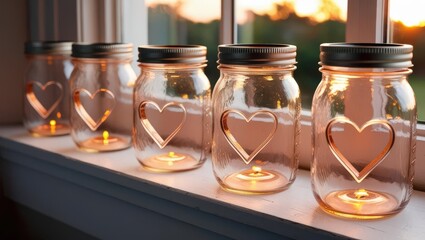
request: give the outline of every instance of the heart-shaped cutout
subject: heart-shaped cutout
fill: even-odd
[[[63,97],[63,86],[59,82],[51,81],[44,84],[37,82],[32,81],[27,83],[26,90],[26,97],[30,104],[41,117],[45,119],[54,111],[61,101]],[[44,94],[46,91],[50,91],[48,95],[50,99],[53,103],[48,104],[46,103],[43,105],[40,100],[35,93],[35,87],[39,88]]]
[[[386,120],[370,120],[360,127],[356,124],[347,118],[343,117],[338,117],[333,119],[327,124],[326,131],[326,138],[330,149],[334,155],[337,159],[350,174],[358,184],[366,178],[385,158],[389,153],[394,143],[394,130],[390,123]],[[383,127],[388,130],[388,140],[382,150],[359,172],[336,145],[334,138],[332,135],[332,127],[336,124],[347,124],[351,126],[356,130],[359,135],[362,131],[371,126],[376,125]]]
[[[159,147],[161,149],[163,149],[182,128],[185,122],[186,118],[186,110],[184,106],[180,103],[170,102],[166,104],[161,108],[155,102],[151,101],[142,101],[139,106],[139,115],[140,121],[142,125],[147,132],[152,138]],[[148,118],[146,113],[146,109],[148,105],[152,106],[161,113],[166,109],[170,107],[175,107],[181,109],[183,113],[183,117],[178,126],[164,139],[161,136],[157,131],[152,125]]]
[[[246,164],[249,164],[258,154],[261,150],[265,148],[267,144],[271,141],[277,129],[278,125],[278,120],[276,116],[272,112],[264,110],[258,111],[254,113],[247,119],[242,112],[235,110],[230,109],[223,112],[221,116],[221,128],[223,132],[226,139],[230,145],[236,152]],[[240,116],[248,123],[256,116],[261,115],[265,115],[270,116],[273,120],[273,127],[266,138],[249,154],[245,150],[236,139],[229,128],[228,121],[228,116],[232,113],[236,114]]]
[[[75,109],[82,119],[92,131],[96,131],[99,126],[104,122],[105,122],[112,112],[115,106],[115,96],[111,91],[107,89],[102,88],[97,90],[92,94],[88,90],[84,89],[76,89],[73,94],[74,104]],[[85,106],[88,102],[83,103],[82,98],[86,95],[90,101],[93,101],[97,96],[97,98],[101,97],[110,99],[110,101],[102,101],[103,109],[101,109],[102,113],[95,120],[88,112],[86,108],[91,107],[90,109],[94,109],[98,110],[100,106],[90,107],[92,106]]]

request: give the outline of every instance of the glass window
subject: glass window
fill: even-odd
[[[235,6],[238,28],[238,43],[283,43],[297,45],[297,69],[294,75],[301,89],[303,107],[309,109],[311,105],[313,93],[321,79],[321,74],[318,70],[319,54],[320,52],[319,47],[321,43],[330,42],[345,42],[345,25],[347,13],[347,0],[264,0],[260,1],[254,0],[237,0]]]
[[[217,46],[219,46],[221,6],[220,1],[216,0],[201,1],[197,0],[146,0],[146,4],[148,8],[148,44],[194,44],[206,46],[208,50],[207,54],[208,64],[205,71],[212,85],[219,79],[219,73],[216,62],[217,60]]]
[[[413,62],[414,65],[413,70],[413,74],[409,77],[411,86],[412,86],[416,96],[418,111],[418,119],[421,121],[425,121],[425,16],[423,12],[425,8],[425,1],[411,0],[391,0],[390,5],[390,17],[392,21],[392,41],[398,43],[405,43],[414,45]]]

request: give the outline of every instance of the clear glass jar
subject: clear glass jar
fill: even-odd
[[[74,141],[80,149],[92,152],[112,151],[124,149],[131,146],[132,112],[133,89],[136,76],[130,64],[132,60],[132,44],[118,43],[98,43],[90,44],[78,43],[72,45],[72,55],[75,68],[71,75],[70,86],[72,98],[71,119],[71,123],[72,129],[71,134]]]
[[[369,219],[377,218],[396,213],[403,209],[408,202],[412,191],[412,182],[414,173],[416,118],[416,104],[414,94],[406,76],[411,73],[412,46],[397,44],[367,44],[334,43],[321,45],[321,70],[323,77],[315,93],[312,106],[314,151],[311,169],[313,193],[323,210],[330,213],[350,218]]]
[[[200,167],[205,161],[210,151],[211,137],[211,122],[212,122],[210,101],[211,93],[209,81],[202,69],[206,66],[206,46],[187,45],[161,46],[149,45],[139,47],[139,60],[142,73],[136,81],[134,97],[134,113],[133,144],[138,161],[147,169],[160,172],[182,171]]]
[[[212,153],[213,170],[216,178],[221,186],[226,190],[241,193],[272,193],[284,190],[294,181],[298,164],[298,146],[300,127],[299,119],[301,107],[300,90],[293,76],[296,62],[296,47],[291,45],[277,44],[235,44],[235,45],[219,45],[219,67],[221,74],[213,93],[213,113],[214,119]]]
[[[69,85],[68,81],[73,68],[70,58],[72,42],[57,42],[51,41],[49,42],[27,42],[25,45],[25,51],[28,63],[25,76],[25,90],[24,113],[24,125],[29,132],[36,136],[55,136],[69,134],[70,130],[69,121]]]

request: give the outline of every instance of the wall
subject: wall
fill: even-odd
[[[23,74],[25,66],[24,49],[24,43],[27,38],[27,9],[25,0],[10,0],[6,1],[0,1],[0,86],[0,124],[15,123],[21,122],[23,111],[22,113],[23,99]]]

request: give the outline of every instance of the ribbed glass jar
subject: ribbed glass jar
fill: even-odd
[[[81,149],[92,152],[112,151],[124,149],[131,146],[132,113],[133,88],[137,76],[135,74],[130,64],[132,60],[132,44],[118,43],[95,43],[91,44],[77,43],[72,45],[72,56],[75,67],[70,80],[70,87],[72,99],[71,115],[72,137],[77,146]]]
[[[211,94],[210,83],[203,70],[206,64],[206,47],[194,45],[180,45],[166,46],[147,45],[139,47],[139,59],[141,70],[141,74],[137,80],[134,93],[134,113],[133,144],[137,159],[146,169],[165,172],[190,170],[202,166],[209,154],[211,141],[211,121],[212,123],[210,100]]]
[[[416,105],[414,94],[407,80],[407,76],[411,73],[412,46],[397,44],[370,44],[333,43],[321,45],[320,64],[323,77],[314,95],[312,108],[314,153],[311,168],[313,194],[324,211],[344,217],[365,219],[378,218],[399,212],[406,206],[411,195],[415,155]]]
[[[69,134],[70,130],[69,121],[69,78],[73,68],[70,58],[72,42],[60,42],[50,41],[48,42],[27,42],[25,45],[25,52],[27,60],[27,67],[25,75],[24,125],[30,133],[36,136],[53,136]]]
[[[213,94],[213,112],[214,120],[212,154],[213,169],[216,178],[221,186],[227,190],[240,193],[255,194],[273,193],[287,189],[295,179],[296,172],[298,165],[298,150],[300,126],[299,120],[301,107],[300,90],[293,76],[296,62],[296,47],[291,45],[277,44],[235,44],[235,45],[219,45],[219,68],[221,72],[221,76],[216,85]]]

